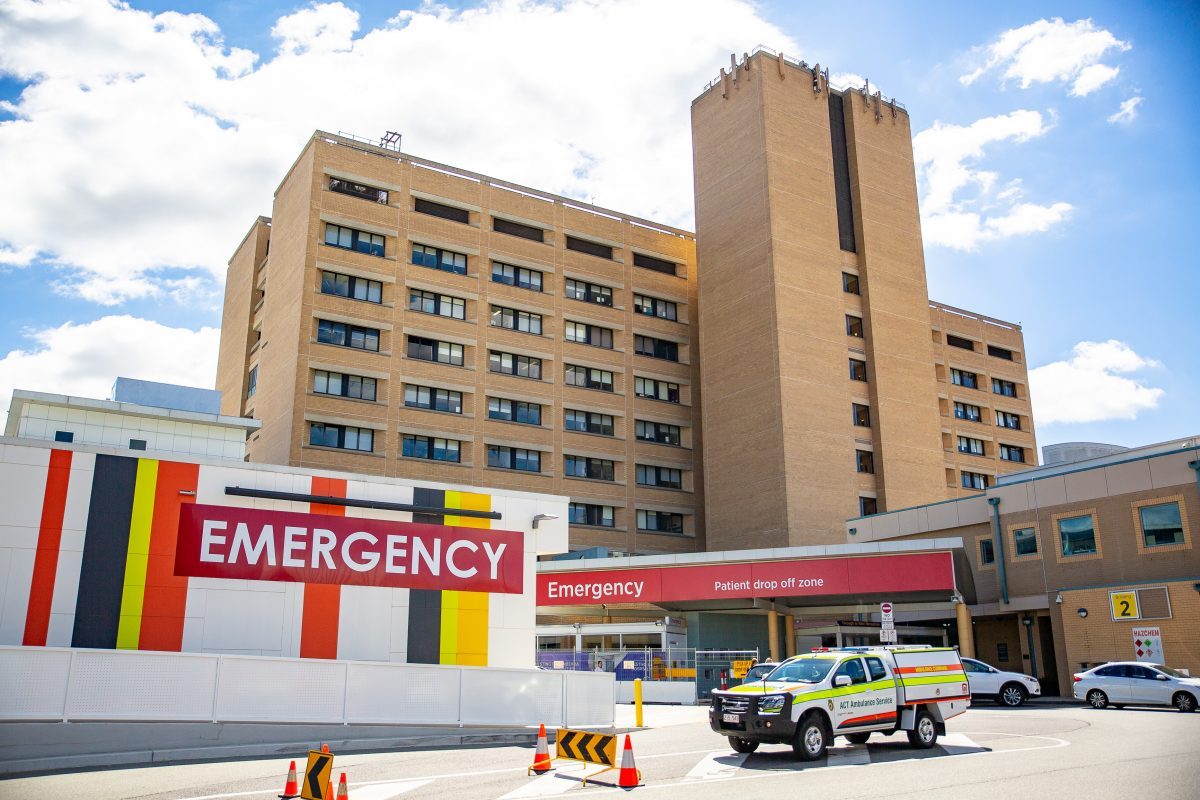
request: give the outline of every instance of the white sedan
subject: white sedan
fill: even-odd
[[[1040,682],[1035,678],[1021,673],[1001,671],[983,662],[963,656],[961,660],[969,683],[972,699],[989,699],[1006,706],[1016,707],[1022,705],[1029,696],[1041,696]]]
[[[1075,698],[1086,702],[1094,708],[1101,709],[1111,706],[1117,708],[1127,705],[1154,705],[1173,706],[1183,712],[1195,711],[1200,701],[1200,680],[1162,665],[1137,662],[1111,662],[1074,675],[1073,692]]]

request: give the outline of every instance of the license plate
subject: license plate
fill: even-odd
[[[729,723],[741,723],[740,715],[736,714],[728,713],[724,713],[722,716],[722,721]]]

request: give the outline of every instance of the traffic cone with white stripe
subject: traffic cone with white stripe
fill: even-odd
[[[544,724],[540,724],[539,731],[533,764],[528,768],[527,773],[531,772],[541,774],[548,772],[551,768],[551,761],[549,756],[547,738]]]
[[[341,773],[336,796],[337,800],[349,800],[349,795],[346,776],[346,773]]]
[[[290,798],[295,798],[299,796],[299,789],[296,768],[296,762],[291,760],[283,792],[280,796],[281,800],[286,800]]]
[[[626,735],[617,787],[628,789],[635,788],[641,785],[641,772],[636,767],[630,737]]]

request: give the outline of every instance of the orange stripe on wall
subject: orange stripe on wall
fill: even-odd
[[[300,655],[304,658],[318,658],[337,659],[337,651],[340,605],[340,586],[327,584],[304,584]],[[310,494],[344,498],[347,492],[347,482],[343,479],[313,477]],[[310,503],[310,513],[345,517],[345,507],[319,503]]]
[[[65,450],[51,450],[29,599],[23,641],[24,646],[46,646],[60,547],[73,452]]]
[[[188,578],[173,574],[181,505],[194,503],[198,482],[199,464],[161,461],[155,491],[142,615],[138,647],[143,650],[181,651],[186,607]],[[181,491],[192,491],[193,495],[180,495]]]

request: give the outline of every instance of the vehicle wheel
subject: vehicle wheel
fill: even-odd
[[[1197,702],[1194,696],[1186,692],[1178,692],[1173,699],[1173,706],[1181,712],[1188,713],[1195,711],[1197,707]]]
[[[815,761],[826,755],[830,737],[824,721],[818,714],[810,713],[799,722],[792,746],[795,756],[801,761]]]
[[[998,702],[1003,705],[1010,707],[1017,707],[1023,705],[1027,698],[1027,692],[1023,687],[1015,683],[1011,683],[1003,686],[998,696]]]
[[[852,744],[864,744],[869,740],[870,732],[865,732],[861,733],[855,733],[847,734],[845,738]]]
[[[1094,709],[1104,709],[1110,704],[1107,696],[1102,690],[1094,689],[1087,693],[1087,701]]]
[[[914,729],[907,732],[907,736],[911,746],[921,749],[930,749],[936,744],[938,736],[936,724],[932,716],[927,711],[923,710],[918,713]]]
[[[731,736],[728,738],[731,746],[737,753],[752,753],[757,750],[760,742]]]

